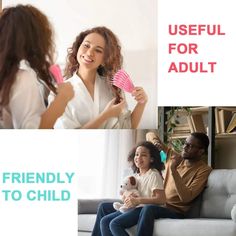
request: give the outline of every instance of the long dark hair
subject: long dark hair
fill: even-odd
[[[79,66],[77,59],[77,53],[79,48],[83,41],[86,36],[92,33],[96,33],[100,35],[105,39],[105,44],[104,65],[98,67],[97,71],[99,75],[105,77],[109,86],[113,92],[116,97],[116,100],[119,101],[121,97],[121,90],[116,87],[111,85],[111,80],[116,72],[122,67],[123,59],[121,52],[121,47],[118,39],[114,33],[109,29],[103,26],[99,27],[95,27],[82,32],[77,36],[72,46],[68,49],[67,62],[65,69],[65,78],[69,78],[78,70]]]
[[[146,141],[144,141],[139,143],[130,151],[130,152],[128,156],[128,161],[131,162],[131,167],[134,172],[135,173],[139,173],[139,169],[136,166],[134,162],[135,152],[136,154],[136,149],[141,146],[142,147],[144,147],[148,149],[151,157],[153,160],[154,161],[150,163],[150,168],[155,169],[157,169],[160,173],[162,177],[161,171],[164,169],[164,165],[161,161],[160,151],[158,149],[155,145],[150,142]]]
[[[46,16],[36,8],[30,5],[18,5],[16,6],[3,9],[0,16],[0,99],[0,105],[4,106],[9,103],[9,97],[11,88],[15,81],[20,61],[23,59],[27,60],[32,68],[40,79],[45,82],[50,89],[55,92],[56,90],[53,84],[53,80],[49,73],[49,67],[53,62],[54,47],[53,38],[53,32],[50,24]]]

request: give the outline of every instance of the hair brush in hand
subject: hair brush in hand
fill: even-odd
[[[64,79],[63,79],[61,71],[59,65],[55,64],[53,65],[51,65],[49,69],[50,72],[53,76],[57,84],[63,83],[64,81]]]
[[[112,82],[112,84],[121,89],[124,91],[131,93],[134,89],[135,88],[134,85],[131,80],[130,77],[124,70],[120,69],[114,76]]]

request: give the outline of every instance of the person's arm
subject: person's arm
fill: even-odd
[[[49,106],[46,110],[41,116],[41,121],[39,127],[41,129],[48,129],[53,128],[54,125],[56,121],[59,117],[63,115],[64,112],[68,102],[72,99],[74,95],[73,88],[71,84],[72,83],[62,83],[58,85],[57,91],[58,93],[55,97],[55,99],[51,102]]]
[[[155,189],[154,191],[153,189],[153,193],[151,197],[133,197],[131,196],[125,199],[125,203],[127,206],[128,207],[134,207],[141,204],[164,204],[166,203],[166,199],[165,192],[164,190]]]
[[[145,188],[151,190],[150,194],[147,195],[143,192],[143,196],[140,192],[140,195],[136,197],[131,196],[131,197],[125,200],[125,204],[128,205],[136,206],[140,204],[163,204],[166,202],[166,198],[163,184],[163,180],[160,173],[156,170],[151,172],[148,178],[148,182],[146,183],[145,184]],[[141,183],[139,184],[143,184],[145,183]],[[139,187],[142,189],[141,186]],[[143,190],[140,191],[145,191]]]
[[[83,124],[82,128],[89,129],[93,129],[98,128],[108,119],[112,117],[118,117],[119,115],[122,111],[125,105],[125,100],[124,100],[117,104],[113,104],[115,103],[115,98],[113,98],[107,105],[103,111],[103,112],[100,113],[95,119],[88,122],[84,125]]]
[[[146,140],[153,143],[158,149],[159,150],[163,150],[166,154],[167,158],[166,158],[167,160],[165,161],[167,161],[172,158],[170,157],[176,156],[180,156],[180,154],[171,148],[167,146],[167,145],[163,143],[156,133],[152,132],[148,132],[146,135]]]
[[[146,141],[148,141],[154,144],[158,149],[158,150],[162,150],[166,153],[168,153],[169,150],[168,146],[164,144],[156,133],[152,132],[148,132],[147,134],[146,132]]]
[[[77,128],[88,129],[94,129],[98,128],[108,119],[112,117],[119,116],[119,115],[123,108],[125,104],[125,101],[122,101],[122,102],[118,104],[114,104],[115,99],[112,99],[107,105],[103,111],[96,117],[83,125],[80,122],[79,117],[76,116],[74,111],[76,108],[75,100],[74,102],[68,105],[63,115],[56,122],[54,127],[56,128],[79,129]],[[83,112],[81,109],[80,114],[78,111],[78,116],[83,115],[82,112]]]
[[[198,170],[195,174],[194,178],[190,185],[186,186],[178,172],[176,168],[177,166],[175,162],[175,160],[171,160],[170,166],[170,170],[173,177],[175,183],[175,187],[177,191],[179,197],[182,202],[190,202],[200,194],[204,188],[206,184],[208,177],[210,173],[211,169],[207,167],[201,170]]]
[[[53,124],[58,117],[62,114],[65,108],[66,104],[73,96],[73,90],[71,84],[60,85],[58,89],[58,94],[55,103],[47,110],[44,103],[42,94],[41,94],[37,78],[35,72],[31,70],[22,69],[18,71],[16,78],[11,91],[11,95],[9,103],[9,108],[11,112],[13,127],[19,129],[53,128]]]
[[[74,94],[73,89],[70,83],[63,84],[58,87],[58,95],[57,95],[54,103],[46,109],[40,89],[38,83],[37,77],[34,71],[28,68],[19,70],[17,74],[15,83],[13,84],[12,93],[9,104],[10,111],[11,111],[13,126],[15,128],[28,129],[45,128],[52,128],[57,118],[64,112],[67,102],[72,98]]]
[[[147,96],[143,88],[139,87],[135,87],[134,91],[132,92],[132,96],[134,97],[137,102],[137,103],[135,107],[131,114],[131,127],[134,129],[136,129],[138,126],[140,122],[142,116],[148,99],[147,100]]]

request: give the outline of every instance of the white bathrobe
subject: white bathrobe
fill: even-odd
[[[112,100],[114,96],[105,79],[97,75],[96,77],[94,89],[94,100],[93,100],[83,82],[77,74],[75,73],[71,78],[66,81],[72,84],[75,94],[72,100],[70,100],[66,108],[64,114],[55,122],[54,128],[65,128],[69,129],[76,128],[80,128],[88,122],[96,118],[104,109],[108,103],[108,102]],[[113,128],[114,124],[117,122],[118,118],[114,117],[109,119],[105,122],[103,124],[100,128]]]
[[[0,110],[0,127],[11,129],[9,128],[21,129],[38,128],[40,124],[42,114],[46,109],[44,101],[43,86],[40,82],[34,70],[30,66],[26,60],[22,60],[19,65],[19,69],[16,75],[16,79],[11,89],[10,94],[9,104],[5,107]]]

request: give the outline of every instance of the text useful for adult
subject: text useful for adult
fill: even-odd
[[[168,31],[169,35],[174,36],[189,36],[187,37],[201,36],[205,35],[210,37],[215,36],[223,36],[226,34],[222,30],[221,25],[196,24],[192,24],[188,25],[184,24],[179,25],[175,24],[175,25],[170,24],[168,27]],[[184,61],[174,62],[172,61],[168,68],[168,73],[184,73],[188,72],[193,73],[214,73],[216,68],[217,62],[215,61],[187,61],[189,62]],[[172,55],[175,54],[183,55],[190,54],[194,55],[199,54],[199,44],[191,42],[187,43],[178,43],[172,42],[168,44],[168,54]],[[210,44],[210,39],[209,42]]]

